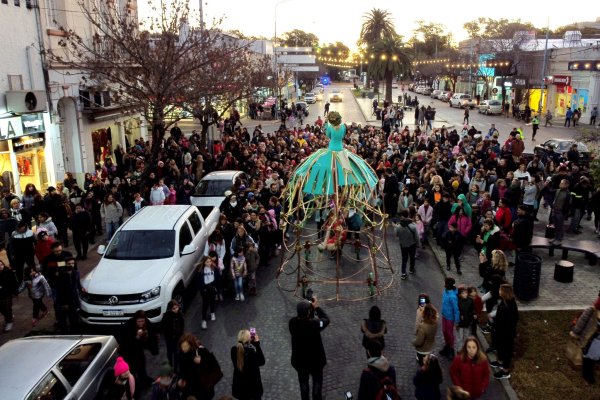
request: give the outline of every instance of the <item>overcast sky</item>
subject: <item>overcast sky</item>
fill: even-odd
[[[248,35],[272,37],[274,33],[275,7],[277,3],[277,35],[296,28],[316,34],[322,43],[341,41],[354,49],[365,14],[375,7],[389,11],[393,16],[397,32],[407,38],[411,36],[417,20],[444,24],[453,35],[456,42],[467,38],[462,24],[482,16],[494,18],[521,19],[532,23],[537,27],[545,27],[549,16],[551,29],[578,21],[595,20],[600,14],[597,0],[581,0],[576,3],[552,3],[539,0],[519,0],[452,2],[444,0],[410,1],[386,0],[204,0],[204,15],[207,22],[215,18],[225,17],[222,27],[227,30],[237,29]],[[190,4],[197,10],[201,0],[192,0]],[[139,5],[142,17],[146,0],[141,0]],[[592,15],[591,10],[596,10],[599,15]]]

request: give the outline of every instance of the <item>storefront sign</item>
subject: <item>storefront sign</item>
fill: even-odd
[[[571,78],[570,76],[562,75],[554,75],[553,77],[552,75],[551,83],[555,85],[562,86],[569,86],[571,82]]]
[[[12,140],[13,145],[13,149],[15,152],[22,151],[30,150],[32,148],[39,147],[43,147],[45,143],[45,133],[38,133],[31,136],[25,136]]]
[[[22,137],[22,136],[31,135],[38,133],[45,132],[45,128],[43,120],[43,113],[34,113],[30,114],[25,114],[19,117],[0,119],[0,140],[4,140]]]
[[[519,77],[517,76],[513,78],[513,86],[515,87],[522,88],[526,88],[528,84],[528,78],[526,77]]]

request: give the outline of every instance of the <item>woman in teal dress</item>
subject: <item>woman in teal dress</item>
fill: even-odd
[[[293,185],[303,182],[302,191],[307,194],[318,195],[331,195],[335,193],[337,187],[367,185],[370,191],[375,189],[378,181],[374,171],[361,157],[343,148],[342,141],[346,133],[346,127],[341,122],[341,115],[336,112],[329,112],[325,126],[326,134],[330,141],[327,149],[319,149],[303,161],[295,171],[290,183]]]

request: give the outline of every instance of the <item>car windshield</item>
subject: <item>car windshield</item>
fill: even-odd
[[[195,196],[213,197],[216,196],[224,196],[225,191],[231,190],[232,186],[232,181],[228,179],[229,180],[201,180],[198,184],[195,191]]]
[[[104,257],[108,259],[125,260],[143,260],[168,258],[173,256],[175,249],[175,230],[121,230],[115,234],[105,252]]]

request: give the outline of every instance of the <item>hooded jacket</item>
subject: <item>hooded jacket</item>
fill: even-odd
[[[396,370],[383,355],[379,357],[372,357],[368,359],[367,366],[363,371],[361,375],[359,390],[357,400],[374,400],[380,388],[380,381],[387,375],[396,386]]]
[[[402,218],[399,225],[396,226],[395,230],[397,235],[399,239],[400,246],[405,248],[410,247],[414,245],[420,246],[420,240],[415,223],[411,220],[407,218]]]
[[[462,205],[465,215],[466,215],[470,218],[472,215],[472,208],[470,204],[468,202],[465,195],[464,194],[460,194],[457,199],[462,201]],[[453,204],[452,209],[452,214],[455,214],[454,213],[459,206],[458,202],[457,202]]]

